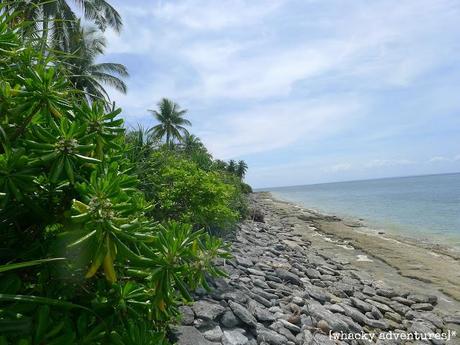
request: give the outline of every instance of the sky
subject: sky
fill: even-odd
[[[154,109],[162,97],[170,98],[188,110],[188,117],[193,125],[191,132],[200,137],[216,158],[244,160],[250,165],[246,181],[256,188],[411,175],[454,172],[460,171],[460,25],[460,2],[456,0],[381,0],[377,1],[359,0],[166,0],[111,0],[124,19],[124,26],[120,35],[107,30],[108,48],[103,60],[125,64],[130,72],[127,96],[111,91],[112,98],[121,106],[128,125],[151,127],[155,122],[147,109]]]

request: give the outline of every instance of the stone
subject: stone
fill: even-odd
[[[242,292],[238,291],[230,291],[232,292],[227,292],[221,295],[222,299],[229,300],[242,304],[246,303],[247,299],[248,299],[246,295]]]
[[[444,318],[445,323],[455,324],[460,325],[460,315],[451,315],[453,316],[448,316]]]
[[[214,342],[220,342],[222,338],[223,334],[222,329],[219,327],[221,326],[217,326],[213,328],[204,332],[203,331],[203,336],[207,339]]]
[[[225,312],[225,308],[221,305],[217,303],[204,300],[198,300],[192,307],[192,308],[197,318],[199,318],[207,320],[214,320],[224,313]]]
[[[386,312],[384,315],[386,319],[394,321],[398,323],[400,323],[402,320],[401,316],[399,314],[392,312]]]
[[[337,332],[348,332],[349,328],[347,324],[336,316],[331,312],[322,306],[318,304],[309,304],[308,306],[303,308],[304,311],[307,316],[309,315],[313,316],[317,320],[325,320],[329,325],[332,331]]]
[[[257,322],[255,318],[246,308],[239,304],[232,301],[229,301],[229,305],[235,315],[244,323],[251,327],[255,327],[257,326]]]
[[[411,308],[416,311],[429,311],[433,309],[433,305],[429,303],[416,303],[412,305]]]
[[[225,345],[247,345],[249,341],[249,339],[243,334],[244,330],[240,329],[236,329],[234,330],[224,331],[223,333],[222,340],[222,344]]]
[[[301,297],[297,296],[293,296],[291,302],[299,306],[303,306],[305,303],[304,299]]]
[[[187,306],[181,306],[178,308],[181,315],[181,320],[180,320],[182,325],[192,325],[194,321],[195,316],[193,311],[191,307]]]
[[[323,304],[331,299],[330,298],[330,297],[324,293],[324,290],[317,287],[311,286],[312,287],[308,287],[306,293],[311,297]]]
[[[428,303],[433,304],[433,305],[437,303],[437,297],[433,295],[412,294],[411,294],[407,296],[407,299],[412,301],[416,303]]]
[[[296,285],[302,285],[302,282],[298,276],[286,270],[281,268],[277,268],[275,271],[276,275],[281,279],[284,281],[289,282]]]
[[[283,319],[279,319],[279,321],[284,327],[297,334],[298,333],[300,332],[300,327],[297,327],[299,326],[293,324],[288,321]]]
[[[398,295],[393,289],[389,288],[380,288],[382,289],[377,289],[376,292],[378,295],[383,296],[389,298],[396,297]]]
[[[273,305],[272,304],[270,301],[263,297],[257,294],[251,293],[251,298],[252,298],[256,301],[268,308],[269,308]]]
[[[308,278],[313,279],[320,279],[321,277],[321,273],[318,271],[314,269],[310,268],[307,268],[305,272],[308,277]]]
[[[395,311],[400,314],[403,315],[405,315],[410,309],[411,308],[407,306],[400,303],[396,301],[392,301],[389,306]]]
[[[231,328],[232,328],[240,324],[240,321],[234,314],[231,310],[227,310],[223,315],[221,319],[221,323],[224,327]]]
[[[330,327],[328,323],[324,320],[319,320],[317,324],[317,328],[319,328],[322,332],[327,333],[330,331]]]
[[[353,306],[354,306],[360,310],[365,313],[371,311],[373,306],[368,303],[361,300],[357,298],[353,297],[351,297],[350,300],[351,301]]]
[[[391,312],[393,311],[390,307],[385,304],[369,299],[367,299],[364,301],[370,304],[371,304],[376,307],[382,312]]]
[[[397,296],[398,297],[394,297],[391,299],[402,304],[407,305],[405,306],[410,306],[415,303],[415,302],[403,297]]]
[[[263,341],[264,342],[271,345],[284,345],[286,344],[288,340],[285,336],[281,335],[274,331],[266,328],[259,328],[261,329],[257,329],[257,340],[260,345]]]
[[[362,293],[370,296],[374,296],[376,294],[376,290],[368,286],[365,286],[362,291]]]
[[[204,337],[195,327],[191,326],[179,326],[173,330],[173,334],[176,339],[178,345],[215,345],[217,343],[211,342]]]
[[[253,267],[254,264],[253,263],[250,259],[235,255],[235,259],[238,265],[245,267]]]

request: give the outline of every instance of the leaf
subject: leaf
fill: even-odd
[[[0,301],[19,302],[50,305],[57,307],[65,308],[67,309],[71,309],[75,308],[82,309],[92,312],[91,310],[83,306],[64,301],[44,297],[29,295],[22,295],[0,294]]]
[[[11,264],[1,265],[0,268],[0,273],[12,270],[30,267],[33,266],[38,265],[49,262],[57,261],[66,260],[66,258],[50,258],[48,259],[44,259],[29,261]]]

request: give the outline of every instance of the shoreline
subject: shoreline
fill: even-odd
[[[323,235],[326,242],[343,250],[351,252],[362,251],[361,257],[356,256],[356,260],[379,260],[393,269],[402,277],[412,279],[432,286],[433,290],[437,290],[449,298],[460,302],[460,253],[453,248],[439,244],[431,243],[417,239],[378,231],[367,227],[361,220],[349,218],[343,219],[334,215],[322,213],[316,210],[310,209],[290,201],[279,199],[270,192],[255,192],[256,198],[275,208],[280,208],[283,213],[290,214],[290,218],[298,218],[294,222],[294,226],[308,241],[317,236],[315,232]]]
[[[354,336],[371,335],[378,337],[376,342],[370,342],[377,345],[459,344],[460,324],[460,302],[444,293],[432,282],[425,282],[401,275],[398,270],[369,252],[370,246],[360,248],[353,243],[354,230],[337,217],[308,211],[296,205],[277,200],[267,193],[255,193],[250,196],[250,218],[242,221],[230,240],[232,258],[215,263],[227,272],[227,277],[213,279],[209,282],[212,289],[208,292],[202,289],[196,290],[194,303],[179,307],[183,317],[173,331],[174,340],[179,345],[355,345],[369,342],[352,340]],[[409,337],[415,334],[448,334],[453,336],[446,340],[404,341],[394,335]],[[337,229],[348,227],[349,234],[343,237],[335,235]]]
[[[372,221],[354,215],[346,214],[339,214],[335,213],[308,207],[303,205],[299,202],[292,201],[274,194],[272,191],[258,191],[254,193],[259,193],[263,194],[268,193],[276,202],[285,203],[308,212],[317,214],[319,216],[333,216],[339,218],[342,222],[348,226],[356,229],[365,233],[375,233],[376,236],[389,238],[408,244],[423,248],[431,251],[435,253],[452,257],[453,259],[460,260],[460,246],[454,246],[447,244],[448,240],[447,237],[442,240],[437,241],[426,237],[416,237],[416,231],[412,231],[413,237],[410,233],[404,234],[397,233],[393,230],[387,230],[385,224],[380,224],[372,223]],[[405,228],[401,224],[398,228]]]

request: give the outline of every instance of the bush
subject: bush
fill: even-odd
[[[154,205],[151,213],[155,219],[162,221],[171,219],[193,224],[197,228],[203,227],[209,230],[230,230],[240,218],[241,192],[234,180],[215,171],[206,171],[202,169],[194,162],[183,155],[169,150],[159,150],[152,154],[143,173],[141,188],[146,192],[146,196]]]

